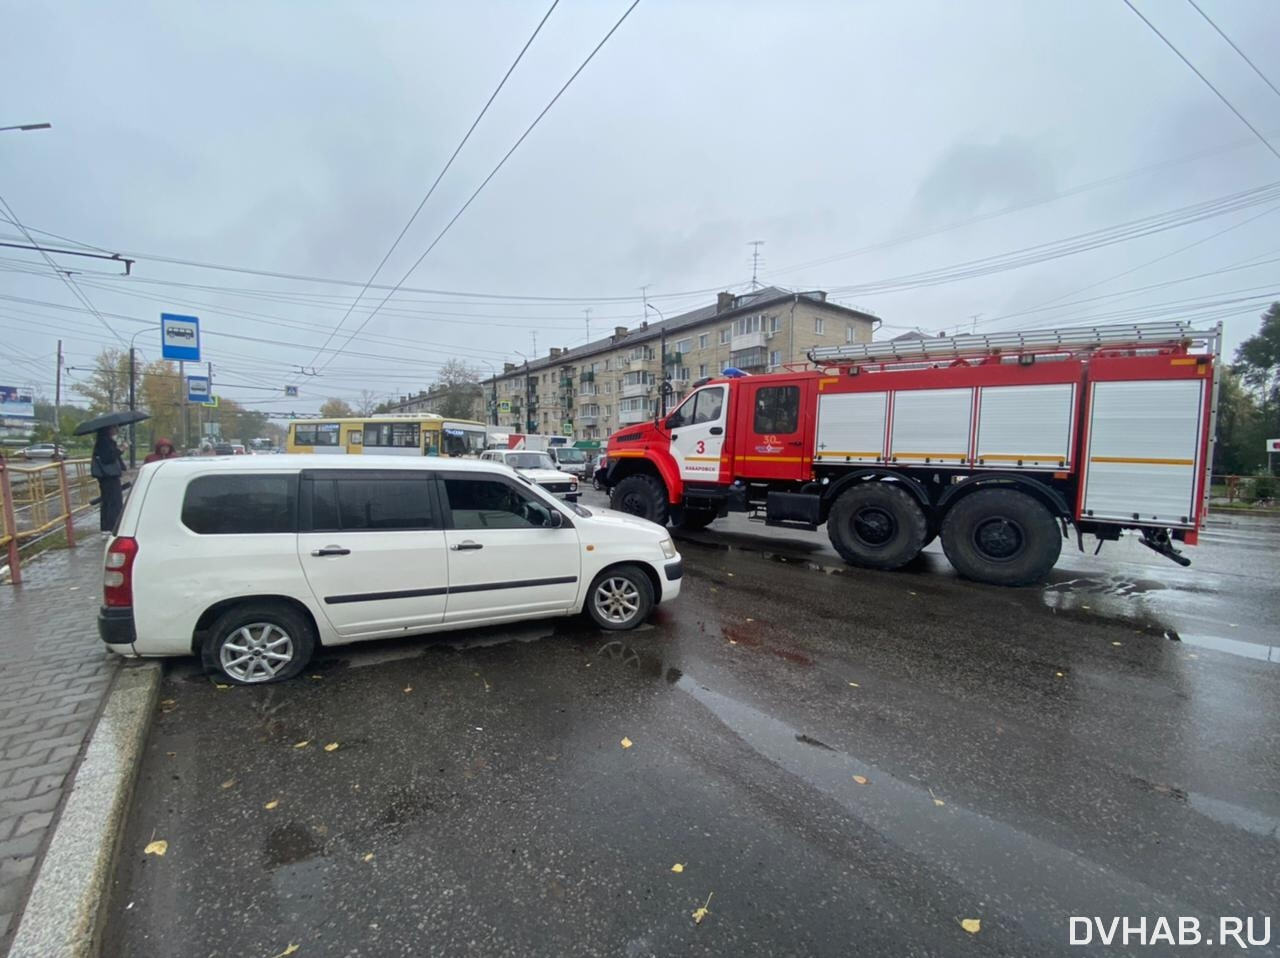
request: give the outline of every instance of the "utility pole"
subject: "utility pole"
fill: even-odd
[[[591,339],[590,318],[592,310],[591,308],[585,308],[583,311],[585,315],[586,338],[586,342],[590,343]]]
[[[758,240],[749,242],[748,245],[753,247],[752,260],[753,265],[752,288],[757,289],[760,285],[758,281],[758,268],[760,252],[760,248],[765,242]]]
[[[129,349],[129,409],[132,413],[136,409],[135,364],[135,347],[131,341]],[[129,449],[130,469],[136,468],[136,423],[131,423],[129,429]]]
[[[638,288],[642,294],[642,323],[647,321],[648,304],[647,303],[647,289],[651,284],[645,284]]]
[[[212,403],[214,394],[213,388],[212,365],[211,361],[207,362],[208,394],[208,401]],[[219,415],[219,425],[221,422],[222,415],[220,406],[218,407]],[[212,423],[213,415],[212,411],[208,414],[210,423]],[[240,438],[243,442],[244,437]]]
[[[184,451],[188,448],[187,394],[185,379],[185,364],[183,360],[179,360],[179,382],[181,417],[181,438]]]
[[[61,386],[61,372],[63,364],[62,347],[62,339],[57,340],[57,350],[55,384],[55,404],[54,441],[56,445],[60,436],[60,408]]]

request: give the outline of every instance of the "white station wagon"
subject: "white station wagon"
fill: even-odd
[[[205,666],[235,683],[255,684],[291,678],[305,667],[316,647],[584,612],[605,630],[639,626],[656,604],[673,600],[680,590],[683,563],[665,529],[630,515],[566,504],[501,464],[480,461],[352,457],[338,465],[330,455],[169,459],[143,466],[106,551],[100,635],[112,650],[127,656],[202,655]]]

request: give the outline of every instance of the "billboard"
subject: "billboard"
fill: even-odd
[[[19,419],[34,420],[35,416],[33,392],[29,387],[21,387],[0,385],[0,419]]]

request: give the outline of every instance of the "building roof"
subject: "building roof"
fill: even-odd
[[[790,291],[777,287],[769,286],[747,293],[735,295],[732,307],[721,310],[718,301],[666,320],[645,322],[620,336],[609,335],[593,342],[570,349],[554,357],[544,356],[529,362],[527,368],[530,373],[566,365],[591,356],[659,339],[664,331],[669,336],[714,320],[730,319],[798,299],[805,299],[809,304],[868,321],[879,321],[874,315],[827,301],[825,291]],[[521,363],[513,370],[497,375],[498,379],[524,374],[527,365]],[[488,377],[484,382],[491,382],[495,377]]]

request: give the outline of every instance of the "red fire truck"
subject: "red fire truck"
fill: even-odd
[[[1143,544],[1183,565],[1189,564],[1173,541],[1194,545],[1205,510],[1206,474],[1211,460],[1221,326],[1200,331],[1185,322],[955,336],[817,348],[808,354],[812,366],[754,377],[729,369],[723,377],[700,381],[680,405],[664,418],[621,430],[608,439],[608,484],[613,508],[686,529],[701,528],[734,509],[773,525],[815,530],[824,522],[834,548],[850,563],[884,570],[902,566],[938,535],[949,561],[967,578],[1012,586],[1040,580],[1055,563],[1072,528],[1081,550],[1085,534],[1112,541],[1126,528],[1139,531]]]

